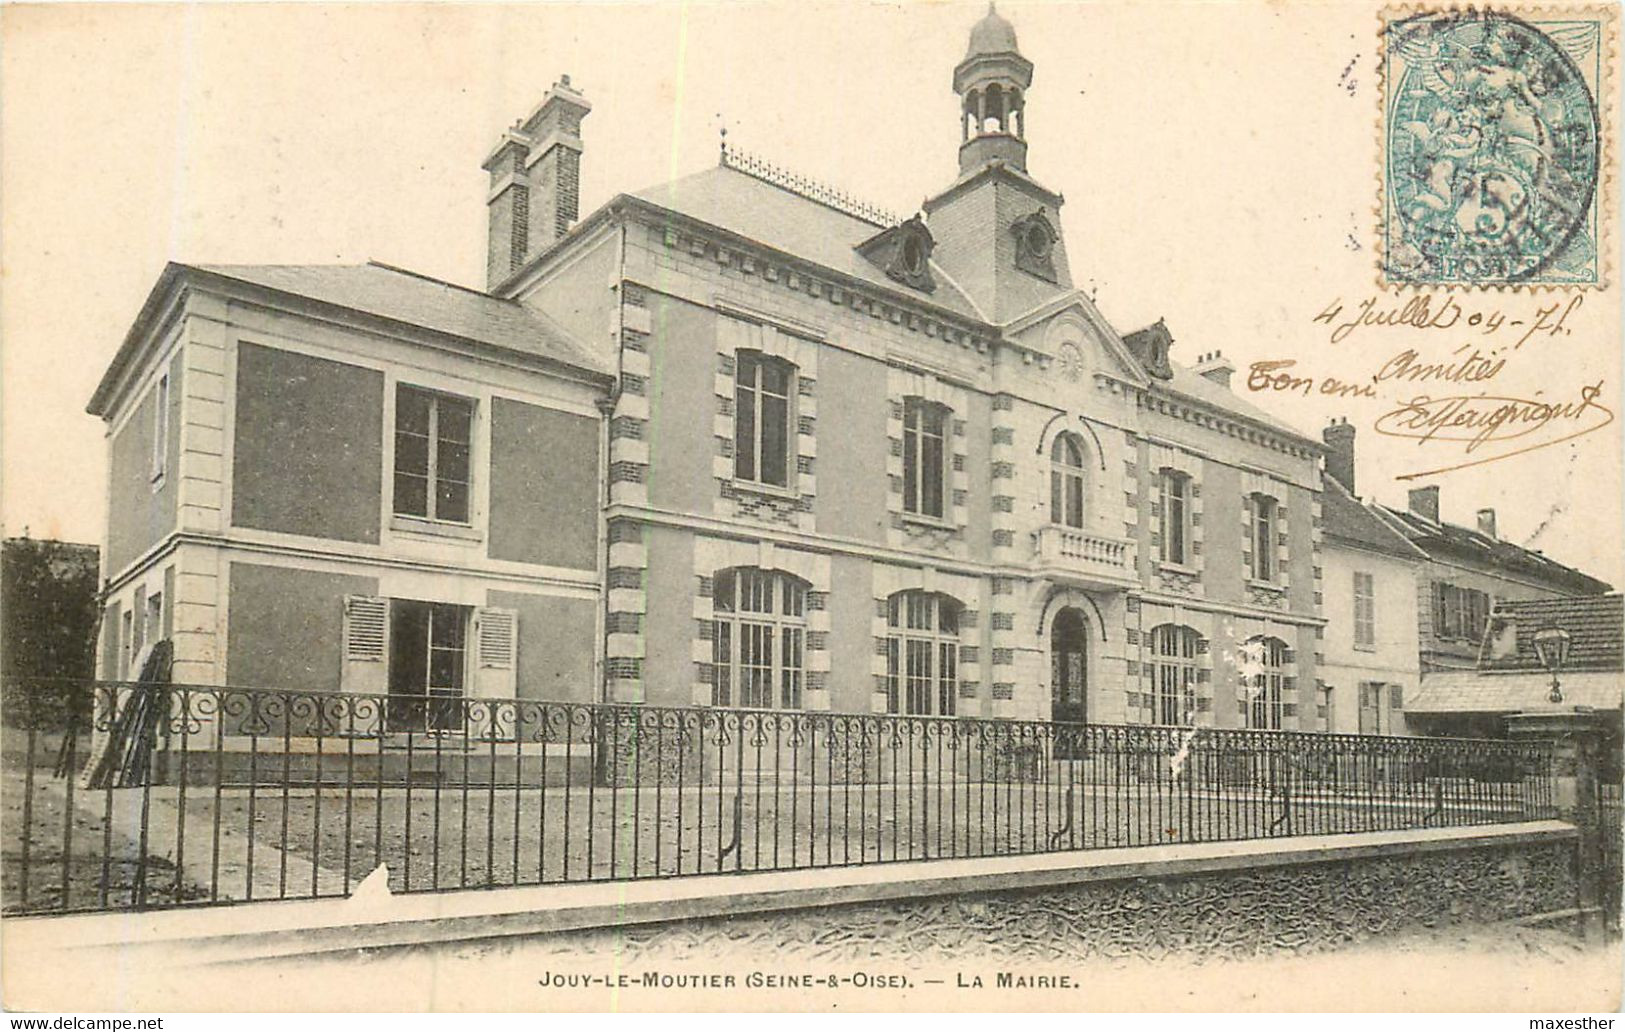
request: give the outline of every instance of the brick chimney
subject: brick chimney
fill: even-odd
[[[1325,459],[1325,472],[1339,481],[1352,496],[1356,493],[1354,444],[1356,431],[1346,418],[1335,418],[1322,432],[1323,440],[1328,449]]]
[[[568,74],[556,83],[531,115],[506,132],[481,167],[489,172],[487,287],[493,290],[538,253],[562,236],[579,216],[579,178],[582,147],[580,124],[592,105],[571,86]]]
[[[1194,372],[1211,380],[1228,389],[1232,375],[1237,367],[1217,350],[1201,355],[1193,368]]]
[[[1437,485],[1411,489],[1408,493],[1408,508],[1411,513],[1422,516],[1435,522],[1439,522],[1440,489]]]
[[[1497,539],[1496,511],[1492,508],[1482,508],[1476,512],[1478,530],[1482,534],[1493,539]]]

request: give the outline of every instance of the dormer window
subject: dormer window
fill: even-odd
[[[926,270],[926,260],[923,244],[919,236],[911,234],[905,238],[902,246],[901,261],[903,271],[910,276],[923,276]]]
[[[1058,275],[1054,265],[1054,246],[1059,238],[1058,232],[1045,213],[1043,207],[1034,212],[1015,221],[1010,227],[1017,242],[1015,264],[1019,269],[1052,283],[1058,283]]]
[[[890,278],[928,293],[936,287],[930,271],[930,257],[935,242],[922,219],[917,215],[908,220],[881,232],[858,246],[859,253],[884,271]]]

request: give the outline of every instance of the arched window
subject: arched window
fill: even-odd
[[[1082,445],[1076,435],[1064,432],[1056,437],[1051,447],[1050,504],[1051,523],[1081,529],[1084,524],[1084,453]]]
[[[1188,565],[1190,556],[1189,539],[1190,479],[1188,475],[1173,469],[1163,469],[1159,481],[1161,558],[1163,562],[1178,565]]]
[[[788,488],[792,463],[789,456],[791,401],[795,394],[795,366],[787,361],[752,350],[736,351],[735,396],[734,470],[737,479]]]
[[[1200,636],[1193,628],[1164,623],[1152,629],[1150,640],[1155,698],[1155,722],[1159,724],[1189,726],[1194,723],[1198,644]]]
[[[764,708],[800,709],[804,672],[806,582],[784,572],[740,567],[717,572],[713,587],[713,705]]]
[[[887,671],[888,712],[915,715],[951,716],[956,712],[958,641],[961,604],[944,594],[912,590],[891,595],[888,605]]]
[[[950,411],[947,406],[915,397],[905,398],[903,436],[904,512],[942,520],[945,514],[944,500],[950,423]]]
[[[1283,694],[1288,650],[1286,643],[1277,638],[1259,636],[1248,640],[1243,646],[1242,665],[1249,700],[1247,710],[1249,728],[1281,730],[1284,706]]]

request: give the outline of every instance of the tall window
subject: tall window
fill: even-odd
[[[401,599],[394,599],[389,606],[389,726],[396,730],[455,730],[462,727],[460,699],[464,693],[467,664],[467,634],[471,609],[460,605]]]
[[[1258,672],[1249,679],[1248,727],[1257,729],[1281,730],[1284,705],[1283,696],[1287,648],[1284,642],[1276,637],[1252,638],[1244,647],[1254,651]]]
[[[903,452],[904,478],[904,508],[906,512],[941,519],[944,515],[944,490],[947,432],[950,412],[945,406],[914,397],[905,400]]]
[[[469,523],[470,508],[470,486],[473,401],[402,385],[397,390],[394,474],[394,513],[453,523]]]
[[[888,608],[887,671],[888,677],[888,712],[905,714],[950,716],[955,713],[957,681],[958,639],[961,605],[945,594],[906,590],[890,597]]]
[[[1188,541],[1190,481],[1188,475],[1175,470],[1163,469],[1159,479],[1161,557],[1164,562],[1185,566],[1189,561],[1189,550]]]
[[[1364,649],[1371,649],[1375,648],[1374,615],[1375,607],[1373,574],[1356,570],[1353,575],[1354,609],[1354,647]]]
[[[145,625],[145,640],[155,643],[163,638],[163,611],[164,597],[161,591],[148,596],[146,603],[146,611],[144,615]]]
[[[1278,508],[1276,500],[1266,495],[1256,494],[1250,496],[1252,567],[1251,574],[1254,580],[1271,583],[1275,578]]]
[[[1071,434],[1059,434],[1053,443],[1051,453],[1050,496],[1050,519],[1053,524],[1082,529],[1084,523],[1084,453],[1078,438]]]
[[[738,479],[787,488],[791,464],[788,453],[790,412],[795,380],[795,367],[787,362],[749,349],[736,352],[734,470]]]
[[[1154,627],[1150,636],[1154,678],[1156,723],[1166,725],[1190,725],[1194,722],[1197,645],[1199,634],[1190,627],[1166,624]]]
[[[1361,682],[1359,686],[1359,698],[1358,731],[1363,734],[1380,734],[1382,730],[1382,682]]]
[[[713,706],[795,709],[801,708],[805,663],[805,616],[806,582],[783,572],[742,567],[718,572],[713,583]]]
[[[154,406],[152,430],[152,449],[150,459],[150,475],[152,480],[157,480],[163,476],[166,470],[169,428],[169,376],[166,374],[159,377],[154,389]]]

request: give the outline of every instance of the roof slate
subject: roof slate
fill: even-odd
[[[1608,584],[1530,549],[1453,524],[1434,521],[1410,511],[1379,504],[1373,507],[1400,532],[1430,555],[1472,558],[1487,564],[1547,580],[1582,594],[1600,594],[1609,590]]]
[[[1322,511],[1325,538],[1410,560],[1424,559],[1426,554],[1376,514],[1369,505],[1356,498],[1332,475],[1323,476]]]
[[[934,292],[921,291],[892,279],[857,252],[856,248],[884,227],[838,210],[741,171],[721,165],[632,194],[637,199],[717,227],[783,253],[799,257],[873,285],[911,295],[963,317],[982,322],[984,317],[933,261]]]
[[[560,326],[530,306],[373,262],[361,265],[193,265],[186,268],[308,298],[545,359],[591,373],[610,375],[605,363]]]

